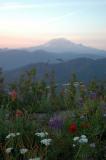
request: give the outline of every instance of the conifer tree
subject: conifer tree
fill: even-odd
[[[3,75],[2,68],[0,68],[0,93],[2,93],[4,89],[4,85],[2,84],[4,84],[4,80]]]

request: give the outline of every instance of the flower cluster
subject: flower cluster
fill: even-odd
[[[20,151],[21,154],[24,154],[28,152],[28,149],[24,148],[21,148]]]
[[[43,145],[48,146],[51,144],[52,139],[43,139],[42,141],[41,139],[41,144],[45,144]]]
[[[9,133],[6,137],[6,139],[8,139],[12,137],[13,138],[20,135],[20,133],[18,132],[16,133]]]
[[[88,137],[87,139],[86,135],[81,135],[81,137],[79,139],[79,143],[82,144],[88,143]]]
[[[35,135],[41,138],[43,138],[49,135],[48,134],[47,132],[38,132],[36,133],[35,134]]]
[[[74,136],[73,141],[79,143],[80,144],[84,144],[88,143],[88,139],[86,135],[82,135],[79,137],[75,137]],[[73,144],[73,148],[74,147],[77,145]]]
[[[18,132],[15,133],[9,133],[6,137],[6,139],[14,138],[14,137],[22,135]],[[24,148],[22,148],[19,150],[20,154],[24,154],[28,152],[28,149]],[[10,148],[6,148],[5,152],[8,154],[10,154],[12,151],[13,150],[15,149],[12,147],[8,147]]]
[[[51,118],[50,117],[49,123],[49,127],[55,129],[61,129],[63,126],[63,122],[62,118],[58,117],[60,116],[55,116]]]
[[[44,138],[44,137],[47,137],[48,136],[48,133],[47,132],[38,132],[38,133],[35,133],[35,135],[41,138],[41,141],[40,142],[41,144],[44,144],[45,146],[49,146],[51,143],[52,139],[49,138]],[[42,139],[43,137],[44,139]]]
[[[11,153],[11,152],[13,148],[9,147],[11,148],[7,148],[6,151],[7,154]]]
[[[18,151],[20,151],[20,154],[24,154],[28,152],[28,149],[26,148],[22,148]],[[7,147],[5,152],[8,154],[10,154],[12,152],[13,148],[11,147],[8,148]]]

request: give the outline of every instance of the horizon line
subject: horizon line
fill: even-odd
[[[44,45],[50,42],[50,41],[57,40],[63,40],[63,39],[67,41],[70,41],[70,43],[73,43],[77,45],[80,45],[94,49],[103,50],[101,51],[106,51],[106,49],[98,48],[88,45],[81,43],[77,43],[79,42],[72,41],[68,38],[62,37],[58,37],[60,38],[52,38],[48,40],[45,42],[41,42],[40,44],[30,45],[27,47],[28,46],[23,47],[25,46],[21,47],[1,47],[0,45],[0,49],[6,49],[4,50],[8,49],[7,50],[11,49],[9,50],[14,49],[12,50],[17,49],[26,49],[40,46]]]

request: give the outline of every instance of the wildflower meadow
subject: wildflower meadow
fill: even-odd
[[[93,80],[88,84],[78,81],[74,74],[68,83],[60,86],[59,89],[56,83],[54,74],[47,75],[41,80],[36,80],[36,72],[33,68],[32,70],[25,73],[25,75],[22,75],[18,81],[13,83],[6,86],[1,77],[0,82],[0,160],[105,160],[106,158],[106,82],[97,82]]]

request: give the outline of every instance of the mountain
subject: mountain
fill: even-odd
[[[68,40],[64,39],[55,39],[46,43],[46,44],[35,47],[20,49],[10,49],[4,48],[6,49],[0,49],[0,67],[2,67],[4,71],[5,70],[10,70],[18,68],[32,63],[43,63],[41,62],[48,63],[57,63],[61,62],[66,61],[77,58],[82,57],[95,59],[102,58],[106,57],[106,51],[91,48],[80,44],[76,44]]]
[[[78,79],[82,81],[87,82],[92,79],[95,78],[98,80],[106,80],[106,58],[104,59],[99,59],[95,60],[87,58],[79,58],[77,59],[71,60],[66,62],[62,62],[57,64],[52,64],[42,63],[32,64],[10,71],[8,71],[4,73],[5,80],[6,84],[7,82],[11,82],[19,79],[20,75],[22,75],[26,71],[31,69],[32,68],[36,68],[37,72],[36,79],[42,79],[44,76],[45,72],[49,72],[53,70],[55,71],[56,81],[58,83],[67,83],[74,72],[77,75]]]
[[[62,53],[67,52],[79,53],[82,54],[83,52],[83,54],[87,53],[85,54],[91,54],[89,53],[94,54],[94,53],[96,54],[101,52],[106,53],[106,51],[101,50],[85,46],[81,44],[77,44],[72,42],[71,41],[64,38],[57,38],[59,39],[54,39],[42,45],[35,47],[28,48],[29,51],[34,51],[40,49],[44,50],[48,52]]]

